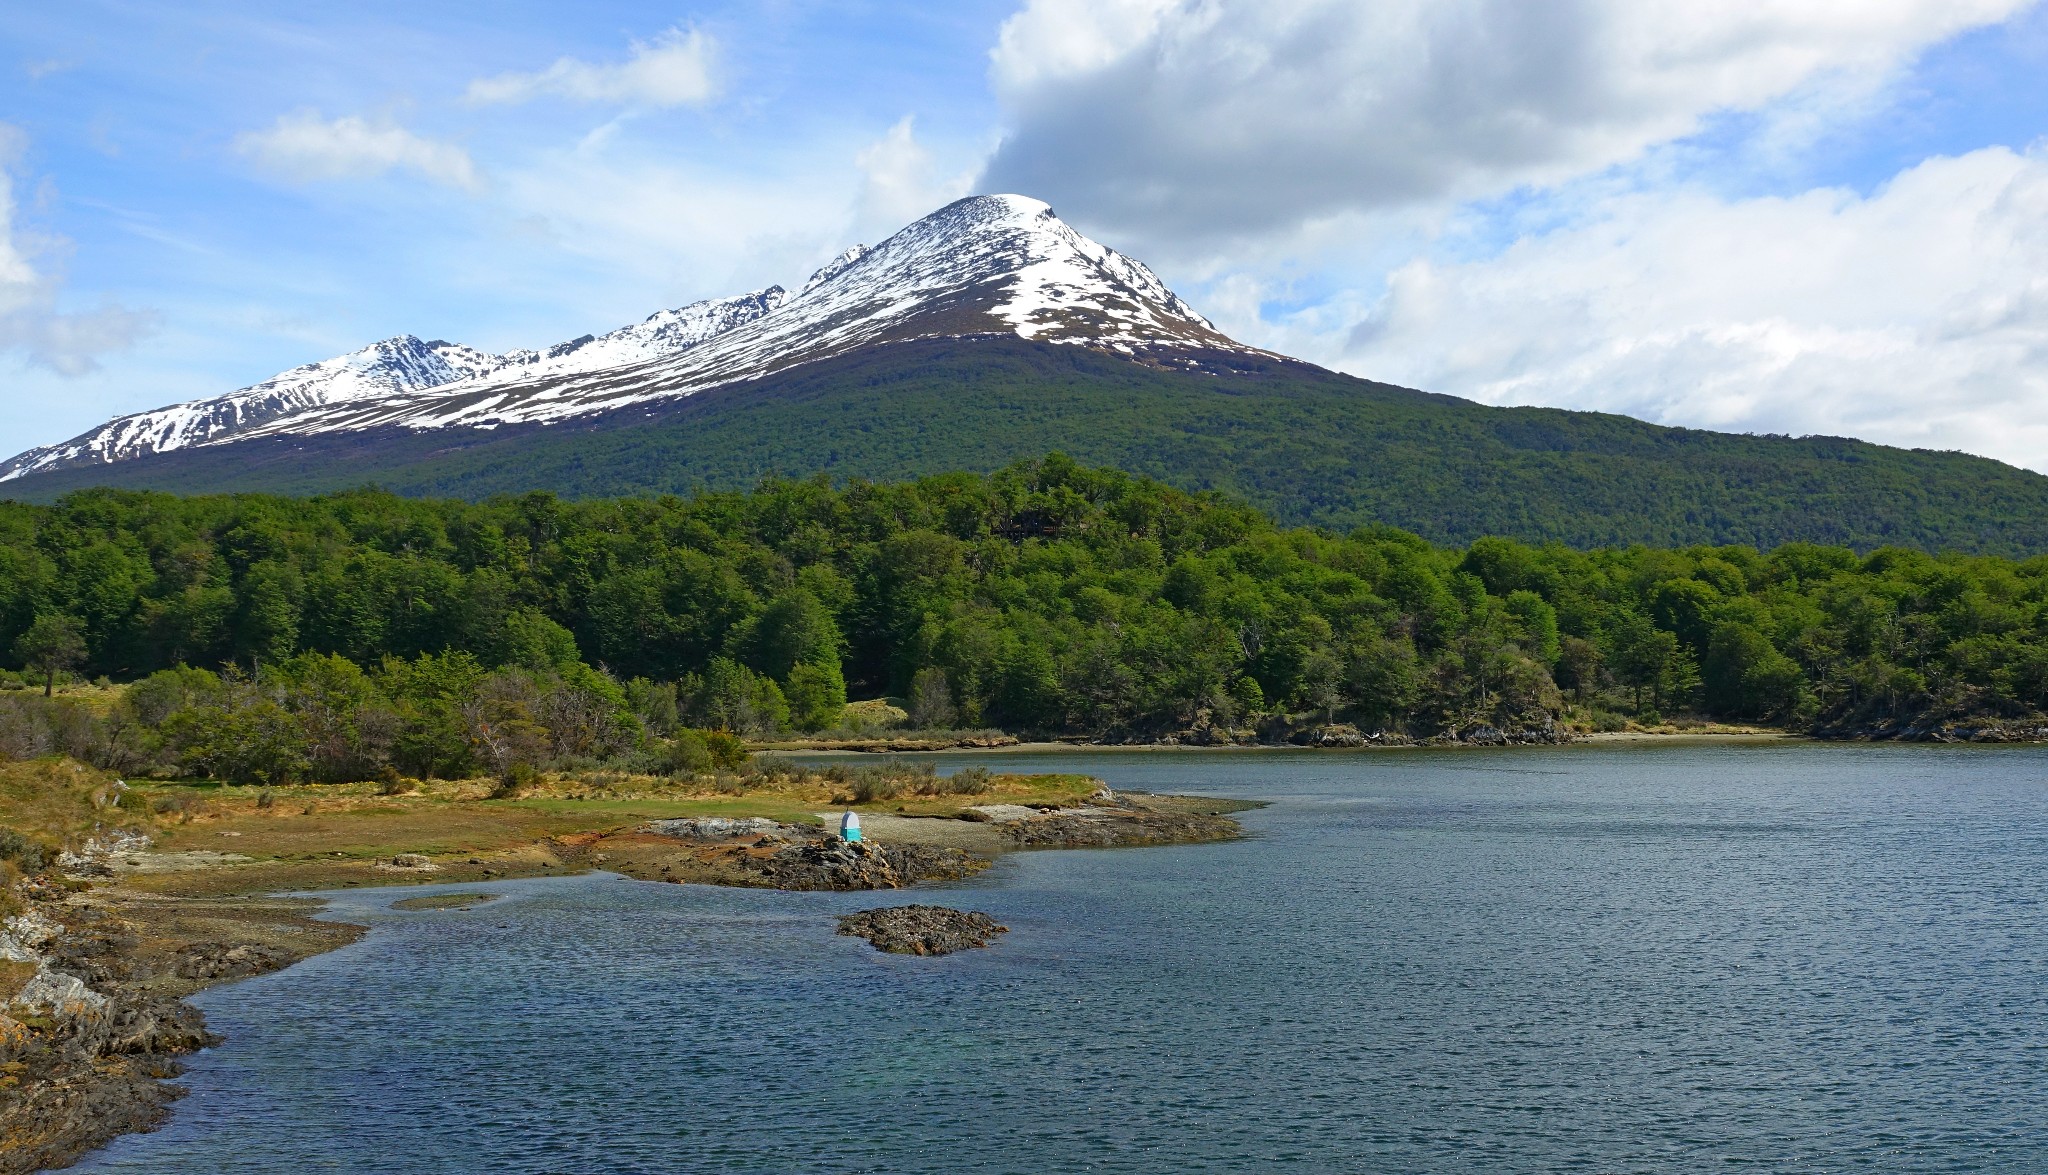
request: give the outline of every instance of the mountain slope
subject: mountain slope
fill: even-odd
[[[1194,489],[1221,489],[1290,522],[1342,528],[1387,522],[1447,543],[1492,534],[1578,546],[1741,542],[1766,548],[1797,540],[2022,555],[2048,552],[2048,477],[1968,455],[1894,449],[1841,438],[1750,437],[1656,426],[1624,417],[1549,409],[1505,409],[1377,384],[1260,353],[1188,351],[1206,373],[1146,366],[1104,351],[1010,338],[927,340],[869,348],[746,384],[565,423],[447,431],[374,430],[213,446],[121,464],[38,475],[0,490],[36,501],[88,486],[313,493],[376,482],[409,494],[476,498],[541,489],[577,496],[746,488],[768,473],[888,479],[952,469],[988,470],[1054,449]]]
[[[1010,336],[1103,349],[1165,365],[1187,348],[1251,351],[1221,334],[1142,265],[1075,232],[1041,202],[1016,195],[964,198],[916,222],[872,248],[856,246],[817,272],[798,294],[772,310],[694,346],[647,360],[567,375],[478,379],[338,404],[274,420],[251,435],[296,436],[380,428],[486,427],[565,420],[728,386],[880,344],[941,337]]]
[[[226,395],[125,416],[68,441],[30,450],[0,464],[0,482],[50,470],[121,461],[174,450],[240,439],[272,421],[302,418],[316,410],[449,386],[486,387],[512,381],[565,376],[635,364],[684,350],[776,309],[787,297],[779,286],[751,293],[661,311],[638,323],[598,336],[585,336],[541,350],[518,350],[500,356],[440,340],[425,342],[409,334],[385,340],[346,355],[302,366]]]
[[[499,357],[443,341],[425,342],[407,334],[376,343],[349,354],[295,368],[225,396],[124,416],[63,443],[32,449],[0,464],[0,481],[79,464],[104,463],[201,444],[254,427],[275,418],[332,403],[449,383],[488,371],[500,362]]]

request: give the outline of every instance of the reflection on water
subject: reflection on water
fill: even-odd
[[[1264,1171],[1688,1171],[1734,1164],[1758,1170],[2048,1171],[2048,754],[2036,749],[1693,746],[1438,752],[993,755],[945,763],[1092,771],[1115,785],[1260,797],[1247,841],[1199,847],[1016,854],[974,881],[879,901],[937,900],[987,911],[1013,929],[995,948],[934,960],[889,957],[834,933],[832,914],[876,904],[878,895],[781,894],[639,884],[604,876],[498,883],[504,899],[467,912],[389,910],[413,890],[338,894],[336,913],[375,926],[360,945],[200,997],[228,1045],[193,1058],[188,1097],[162,1132],[123,1140],[81,1166],[96,1172]]]

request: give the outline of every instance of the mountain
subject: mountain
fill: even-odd
[[[1221,334],[1142,265],[1084,237],[1059,220],[1044,203],[1015,195],[963,199],[907,227],[873,248],[855,247],[817,272],[795,297],[698,343],[643,360],[572,372],[492,373],[477,378],[333,404],[270,420],[246,436],[306,436],[364,429],[482,427],[561,421],[727,386],[872,346],[927,338],[1005,336],[1101,348],[1162,363],[1188,348],[1251,351]]]
[[[24,453],[0,465],[0,482],[78,465],[107,464],[184,448],[271,436],[310,436],[333,431],[477,427],[561,420],[730,384],[879,343],[919,338],[1002,334],[1111,348],[1127,354],[1188,344],[1241,350],[1139,264],[1074,232],[1040,202],[1012,195],[962,199],[872,247],[855,246],[816,272],[794,298],[778,287],[667,311],[600,337],[586,336],[548,348],[493,355],[455,344],[401,336],[334,359],[302,367],[222,397],[126,416],[70,441]]]
[[[588,335],[541,350],[520,350],[497,356],[447,341],[424,342],[410,334],[388,339],[342,356],[295,368],[224,396],[124,416],[67,442],[29,450],[0,464],[0,482],[54,470],[116,462],[245,437],[267,423],[306,417],[314,410],[377,401],[397,395],[458,385],[472,388],[621,367],[680,351],[774,310],[787,296],[779,286],[752,293],[658,312],[642,322],[598,336]]]
[[[494,366],[499,358],[447,341],[424,342],[407,334],[375,343],[349,354],[295,368],[223,396],[121,417],[67,442],[29,450],[0,464],[0,481],[71,466],[120,461],[204,443],[238,433],[278,417],[337,402],[439,385],[478,375]]]
[[[1608,414],[1494,407],[1346,376],[1229,340],[1138,263],[1076,233],[1038,202],[1005,195],[959,201],[874,246],[848,249],[798,287],[667,312],[616,333],[539,352],[482,357],[450,379],[418,377],[241,418],[176,448],[109,460],[79,438],[80,457],[21,470],[3,492],[36,501],[91,486],[316,493],[375,482],[405,493],[478,497],[543,489],[575,497],[743,488],[770,474],[894,479],[952,469],[988,470],[1051,451],[1249,500],[1283,521],[1341,529],[1386,522],[1446,543],[1492,534],[1575,545],[1823,542],[2023,555],[2048,552],[2048,478],[1986,459],[1823,437],[1759,437],[1670,428]],[[208,414],[233,396],[177,410]]]

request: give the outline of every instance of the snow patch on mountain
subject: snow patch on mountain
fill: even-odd
[[[462,345],[404,335],[375,343],[349,354],[298,367],[229,394],[121,417],[69,441],[24,452],[0,466],[0,482],[50,468],[111,461],[200,444],[286,415],[339,402],[381,396],[451,383],[481,374],[497,364],[500,358]]]
[[[814,272],[801,289],[798,296],[807,295],[814,289],[842,272],[865,257],[872,250],[864,244],[856,244]]]
[[[586,335],[541,351],[522,350],[506,353],[495,366],[472,377],[500,381],[601,370],[624,366],[680,351],[769,313],[789,298],[780,285],[765,289],[734,297],[703,301],[676,309],[659,311],[642,322],[599,336]]]
[[[230,395],[126,417],[62,445],[31,451],[0,466],[0,481],[37,471],[261,436],[288,436],[394,427],[414,430],[547,423],[735,384],[875,345],[934,338],[1000,335],[1113,350],[1146,360],[1187,365],[1192,351],[1252,351],[1223,335],[1142,264],[1076,232],[1041,201],[1013,194],[957,200],[872,247],[857,244],[819,268],[794,296],[777,287],[664,311],[607,334],[499,356],[405,335],[340,358],[299,368]]]
[[[25,452],[0,465],[0,482],[48,469],[115,461],[236,438],[261,425],[310,410],[467,382],[477,384],[600,370],[641,362],[690,347],[776,309],[788,298],[778,286],[734,297],[710,300],[656,313],[643,321],[599,336],[585,336],[541,350],[518,350],[500,356],[441,340],[426,342],[409,335],[388,339],[343,356],[302,366],[226,395],[124,416],[71,440]]]
[[[1008,333],[1046,342],[1087,345],[1135,355],[1161,348],[1251,351],[1221,334],[1141,264],[1077,233],[1040,201],[1010,194],[958,200],[871,248],[855,247],[831,261],[779,308],[686,350],[637,364],[559,377],[471,380],[382,399],[333,406],[269,423],[254,435],[293,435],[377,428],[491,427],[520,423],[546,423],[726,386],[884,342]]]

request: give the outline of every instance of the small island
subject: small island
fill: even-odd
[[[1008,929],[986,914],[932,905],[909,905],[869,910],[839,917],[839,934],[867,939],[878,951],[919,956],[939,956],[989,946],[998,935],[1008,933]]]

